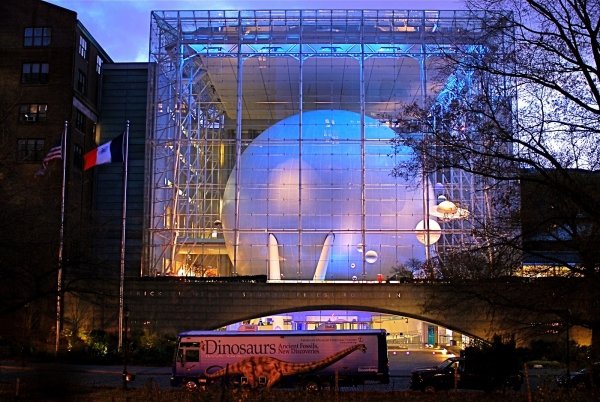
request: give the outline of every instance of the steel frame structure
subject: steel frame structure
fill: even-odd
[[[152,131],[147,154],[147,200],[146,245],[142,275],[175,275],[196,276],[236,274],[236,257],[231,261],[226,252],[221,224],[223,193],[229,174],[237,174],[235,169],[243,151],[256,134],[273,122],[294,113],[320,108],[317,90],[304,82],[312,59],[331,60],[330,71],[342,63],[356,64],[356,75],[348,79],[357,81],[358,93],[352,107],[363,116],[374,116],[392,127],[401,104],[410,101],[422,102],[443,92],[450,97],[452,85],[469,85],[468,76],[445,76],[445,82],[432,77],[432,64],[473,43],[485,27],[488,14],[465,11],[380,10],[272,10],[212,11],[153,11],[151,20],[150,61],[156,64],[155,92],[150,115]],[[399,64],[408,58],[416,61],[418,67],[416,88],[403,100],[394,90],[385,102],[369,102],[371,81],[365,77],[370,60]],[[456,171],[449,171],[433,179],[443,184],[447,195],[469,210],[473,216],[485,216],[488,212],[483,194],[472,176]],[[244,88],[253,81],[246,71],[261,72],[262,80],[275,63],[294,63],[295,75],[289,79],[293,85],[270,94],[267,87],[256,101]],[[470,242],[471,219],[449,225],[436,251]],[[282,99],[290,106],[277,106],[277,101]],[[428,216],[428,203],[424,201],[424,216]],[[402,80],[406,78],[395,76],[389,80]],[[336,104],[344,106],[343,99]]]

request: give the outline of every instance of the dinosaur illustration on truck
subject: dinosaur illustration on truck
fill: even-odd
[[[369,381],[385,383],[389,380],[385,331],[377,330],[363,331],[262,331],[251,333],[212,331],[190,331],[179,334],[177,351],[171,381],[172,386],[182,385],[191,390],[209,385],[219,379],[230,381],[253,388],[270,388],[284,381],[289,385],[301,385],[307,388],[319,388],[326,384],[333,384],[335,380],[340,384],[361,384]]]
[[[327,357],[316,361],[301,363],[297,363],[285,361],[269,356],[253,356],[246,358],[216,372],[211,374],[207,373],[204,375],[209,379],[214,379],[222,377],[226,375],[240,375],[247,379],[247,383],[250,387],[255,388],[260,386],[263,381],[266,388],[270,388],[278,382],[282,377],[302,374],[312,372],[328,366],[343,358],[356,350],[361,350],[364,354],[368,348],[363,344],[358,344],[347,348]]]

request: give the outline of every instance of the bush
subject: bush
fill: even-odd
[[[536,340],[531,342],[529,349],[527,349],[526,358],[527,361],[535,361],[558,362],[565,367],[567,359],[572,367],[584,367],[589,364],[590,350],[590,346],[580,346],[574,342],[570,342],[568,350],[565,340],[560,340],[552,342],[542,340]]]
[[[172,362],[173,357],[176,345],[176,338],[171,336],[159,336],[147,331],[140,334],[133,334],[133,339],[130,345],[130,360],[133,364],[144,365],[169,366]]]

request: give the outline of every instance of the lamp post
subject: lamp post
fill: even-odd
[[[128,355],[128,323],[129,311],[126,305],[124,308],[124,312],[123,316],[124,320],[124,331],[123,354],[123,370],[122,374],[123,390],[127,390],[128,375],[127,371]]]
[[[571,310],[569,309],[567,310],[566,327],[566,371],[567,385],[568,389],[571,385],[570,383],[571,378],[570,365],[571,364],[570,359],[570,336],[569,331],[571,323]]]

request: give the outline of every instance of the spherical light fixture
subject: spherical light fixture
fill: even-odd
[[[429,219],[428,222],[428,236],[426,231],[424,228],[424,221],[422,220],[418,222],[415,228],[416,236],[419,242],[425,245],[431,245],[436,243],[440,239],[441,235],[441,228],[437,221]]]
[[[453,214],[457,212],[458,208],[454,203],[450,201],[445,200],[438,204],[437,207],[437,211],[442,214]]]
[[[370,264],[372,264],[376,262],[378,258],[378,256],[377,252],[373,250],[370,250],[366,252],[365,257],[365,261]]]

